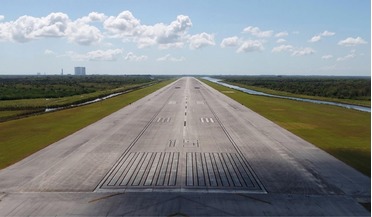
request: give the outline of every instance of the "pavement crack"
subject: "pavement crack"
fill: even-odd
[[[251,199],[257,201],[268,204],[272,205],[271,202],[270,202],[263,200],[250,196],[249,196],[245,194],[237,194],[237,195]]]
[[[126,194],[124,193],[117,193],[115,194],[109,195],[95,199],[88,202],[89,203],[97,202],[98,201],[103,200],[116,196]]]

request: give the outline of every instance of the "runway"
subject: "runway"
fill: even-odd
[[[187,216],[208,215],[212,216],[221,215],[264,215],[268,216],[279,215],[325,215],[353,215],[370,216],[369,212],[361,206],[359,202],[370,202],[370,178],[362,174],[314,146],[243,106],[194,78],[184,77],[99,121],[53,144],[16,164],[0,171],[0,216],[113,216],[134,215]]]

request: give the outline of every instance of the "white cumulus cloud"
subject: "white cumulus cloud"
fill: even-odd
[[[329,54],[327,55],[323,55],[321,58],[321,59],[326,60],[334,58],[332,57],[334,56]]]
[[[273,35],[273,31],[271,30],[266,31],[262,31],[257,27],[249,26],[245,28],[244,28],[243,32],[246,33],[248,33],[252,35],[260,38],[264,38],[271,37]]]
[[[156,46],[161,49],[176,48],[181,48],[188,45],[190,49],[196,49],[215,45],[214,35],[204,32],[192,35],[187,32],[193,26],[190,17],[185,15],[178,15],[176,19],[167,24],[161,22],[149,25],[142,24],[140,20],[133,15],[129,10],[120,12],[117,16],[110,16],[97,12],[92,12],[75,20],[71,20],[68,15],[60,12],[51,13],[44,17],[22,16],[13,21],[5,22],[1,22],[5,17],[0,15],[0,41],[8,41],[24,43],[34,40],[45,38],[63,38],[70,42],[87,46],[101,43],[104,39],[111,38],[116,38],[120,39],[124,42],[129,42],[136,43],[139,48],[152,46]]]
[[[325,30],[324,32],[320,33],[319,34],[312,37],[309,41],[310,42],[317,42],[321,40],[323,36],[324,37],[329,37],[335,35],[335,34],[336,33]]]
[[[238,47],[236,51],[238,53],[243,53],[259,51],[263,51],[264,49],[264,40],[254,40],[248,39],[250,40],[244,40],[235,36],[232,37],[224,38],[222,41],[220,45],[222,48],[231,47]]]
[[[0,15],[0,21],[4,20],[5,18],[5,16],[4,15]]]
[[[310,55],[315,53],[315,50],[309,47],[304,47],[306,48],[298,48],[294,49],[291,55],[294,56],[301,56]]]
[[[315,50],[309,47],[302,48],[298,47],[295,47],[291,45],[279,45],[281,46],[274,47],[271,52],[274,53],[285,52],[289,53],[293,56],[301,56],[310,55],[315,53]]]
[[[233,36],[233,37],[224,38],[221,43],[220,45],[222,48],[229,47],[235,47],[239,45],[240,43],[240,41],[238,37],[237,36]]]
[[[89,16],[85,16],[77,20],[77,21],[86,23],[97,22],[102,22],[106,20],[107,18],[107,17],[104,13],[92,12],[87,15]]]
[[[157,23],[153,25],[145,25],[141,24],[140,20],[134,17],[130,11],[124,11],[115,16],[106,16],[104,13],[92,12],[75,20],[71,20],[68,15],[60,12],[52,13],[44,17],[22,16],[13,21],[5,22],[0,22],[0,40],[18,42],[24,43],[33,40],[48,37],[54,37],[65,38],[69,41],[82,45],[91,45],[100,42],[105,38],[110,37],[119,38],[126,42],[131,41],[137,43],[139,47],[143,47],[156,45],[160,48],[183,47],[185,43],[190,43],[190,48],[194,49],[203,47],[209,45],[214,45],[214,36],[206,33],[197,34],[192,36],[188,35],[188,31],[192,26],[191,20],[188,16],[182,15],[178,15],[175,20],[167,24],[161,23]],[[95,25],[90,23],[95,22]]]
[[[175,21],[173,21],[168,25],[161,23],[156,24],[152,26],[140,25],[136,32],[138,34],[136,40],[140,45],[145,46],[155,44],[159,45],[160,48],[181,47],[183,46],[186,39],[186,32],[192,25],[190,18],[187,16],[179,15]],[[142,43],[145,42],[145,44]]]
[[[326,30],[324,32],[319,35],[327,37],[332,36],[336,34],[334,32],[330,32]]]
[[[70,20],[67,14],[56,12],[43,17],[22,16],[14,21],[0,23],[0,40],[6,40],[16,42],[24,43],[32,40],[44,38],[60,38],[64,37],[73,42],[83,45],[89,45],[102,40],[103,36],[99,29],[88,24],[88,18],[86,17],[78,19],[75,21]],[[91,18],[89,22],[98,19],[95,13],[89,15]]]
[[[310,42],[317,42],[321,40],[321,36],[319,35],[315,35],[317,36],[313,36],[309,41]]]
[[[176,19],[167,25],[163,23],[157,23],[153,25],[145,25],[141,24],[140,20],[134,17],[130,11],[123,11],[117,16],[111,16],[107,18],[104,22],[104,27],[108,32],[111,37],[120,38],[124,41],[132,41],[137,43],[138,47],[142,48],[155,45],[162,49],[173,48],[178,48],[183,47],[189,38],[187,32],[192,26],[191,20],[188,16],[182,15],[178,15]]]
[[[2,28],[3,31],[7,31],[10,37],[9,39],[13,41],[24,43],[34,39],[38,39],[44,37],[62,37],[66,35],[66,31],[68,26],[71,21],[67,15],[63,13],[58,12],[56,13],[52,13],[45,17],[40,18],[29,16],[20,16],[17,20],[4,23],[2,23],[6,28]]]
[[[11,28],[11,24],[9,23],[0,23],[0,41],[10,41],[12,37]]]
[[[353,37],[349,37],[345,39],[338,42],[338,45],[347,46],[355,46],[365,44],[367,44],[367,42],[363,39],[361,37],[351,38]]]
[[[148,35],[146,30],[143,36],[146,37],[153,38],[155,42],[159,45],[160,48],[165,48],[177,47],[175,48],[183,47],[188,38],[187,31],[192,27],[192,23],[190,18],[188,16],[182,15],[178,15],[176,20],[171,22],[169,25],[165,25],[161,23],[156,25],[152,28],[153,32],[149,34]],[[151,26],[150,29],[151,31]]]
[[[84,22],[74,21],[76,22],[71,22],[66,32],[67,32],[67,37],[69,41],[74,42],[81,45],[89,45],[100,42],[104,37],[100,30],[97,27],[89,25]]]
[[[123,11],[117,16],[111,16],[106,19],[103,24],[104,28],[110,32],[113,36],[118,37],[132,36],[136,34],[136,30],[140,25],[140,21],[134,17],[130,11]]]
[[[282,32],[277,33],[276,32],[275,37],[285,37],[289,35],[288,32],[284,31]]]
[[[337,61],[344,61],[355,58],[357,56],[353,53],[352,53],[350,54],[349,54],[345,56],[337,58]]]
[[[148,57],[144,55],[138,56],[136,55],[132,52],[128,52],[124,59],[128,61],[130,61],[139,62],[144,61],[148,59]]]
[[[238,53],[245,53],[249,52],[260,51],[264,50],[263,42],[259,40],[247,40],[243,42],[237,50]]]
[[[283,43],[287,42],[285,39],[281,38],[277,40],[276,43]]]
[[[49,49],[45,49],[47,50],[44,50],[44,54],[47,55],[55,55],[57,54],[53,51]]]
[[[158,60],[156,61],[160,61],[160,62],[164,61],[179,62],[187,60],[184,58],[186,57],[181,56],[183,57],[178,57],[178,58],[171,56],[173,55],[168,54],[164,56],[156,59]]]
[[[214,46],[215,44],[214,37],[215,36],[204,32],[203,33],[194,35],[190,37],[189,42],[190,40],[190,48],[193,49],[197,49],[202,48],[208,46]]]
[[[355,58],[357,56],[356,51],[357,50],[351,50],[350,53],[342,57],[337,58],[336,61],[345,61]]]
[[[274,53],[280,52],[293,51],[293,49],[294,49],[292,45],[279,45],[281,46],[274,47],[272,50],[273,54]]]

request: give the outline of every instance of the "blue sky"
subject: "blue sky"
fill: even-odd
[[[259,75],[263,74],[278,75],[356,75],[371,76],[371,6],[369,0],[246,0],[239,1],[215,0],[164,1],[118,0],[63,0],[4,0],[0,7],[0,74],[34,74],[39,73],[58,74],[63,67],[65,74],[73,72],[73,66],[86,66],[88,74],[234,74]]]

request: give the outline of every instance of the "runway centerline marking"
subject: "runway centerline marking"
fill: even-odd
[[[160,144],[152,144],[152,146],[146,146],[146,140],[151,144],[151,139],[155,136],[157,132],[167,132],[180,124],[178,121],[183,120],[176,117],[172,120],[169,106],[174,105],[169,103],[173,101],[172,97],[179,97],[179,92],[176,96],[176,90],[172,93],[130,145],[103,179],[95,191],[105,192],[108,191],[144,191],[148,190],[155,191],[167,190],[176,191],[190,190],[195,191],[216,191],[256,193],[264,193],[266,192],[262,185],[247,162],[247,160],[241,152],[213,109],[200,89],[195,89],[197,96],[201,96],[202,100],[196,100],[200,103],[193,104],[186,96],[182,132],[182,138],[175,130],[173,134],[166,133],[172,138],[164,138],[164,143]],[[186,110],[196,111],[191,108],[196,105],[202,105],[212,116],[206,116],[198,119],[207,126],[214,124],[218,124],[219,128],[211,128],[225,135],[226,147],[231,146],[235,147],[231,151],[224,153],[216,151],[206,151],[201,148],[197,137],[198,133],[194,127],[197,127],[193,121],[193,114]],[[157,124],[155,128],[154,122],[159,123],[170,123],[168,124]],[[177,138],[182,140],[176,145]],[[167,116],[159,116],[162,114],[167,114]],[[164,147],[162,150],[156,147]],[[136,145],[140,139],[139,146]],[[146,138],[142,139],[144,134]]]

